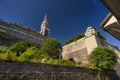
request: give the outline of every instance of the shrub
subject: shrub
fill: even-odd
[[[117,61],[117,58],[115,54],[116,54],[114,51],[107,47],[99,47],[95,48],[89,56],[88,59],[91,64],[93,70],[96,70],[98,73],[98,79],[101,80],[102,80],[103,72],[105,72],[107,70],[112,70],[114,66]]]
[[[17,57],[15,53],[12,53],[8,51],[8,52],[0,54],[0,59],[3,60],[16,61],[17,61]]]
[[[19,61],[28,62],[33,62],[31,61],[35,60],[36,56],[36,54],[38,58],[40,54],[39,48],[38,50],[36,47],[31,47],[26,50],[28,51],[26,51],[22,54],[20,55],[18,59]],[[38,54],[39,54],[39,55],[38,56]]]
[[[47,53],[50,57],[54,59],[58,59],[61,54],[62,49],[62,45],[61,44],[57,39],[53,38],[49,38],[45,40],[42,45],[40,51],[41,49],[42,53]]]
[[[95,51],[94,49],[90,55],[89,55],[88,59],[91,64],[92,65],[100,69],[105,70],[109,70],[113,69],[114,66],[117,61],[117,58],[115,54],[116,54],[114,51],[107,47],[97,47],[96,49],[95,47]]]
[[[26,48],[32,47],[30,46],[34,46],[28,41],[19,41],[13,44],[9,47],[9,50],[13,52],[16,52],[16,55],[19,56],[24,52],[28,49]]]

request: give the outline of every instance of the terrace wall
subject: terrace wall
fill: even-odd
[[[23,62],[25,63],[17,62],[8,62],[0,61],[0,80],[98,80],[97,77],[97,73],[93,71],[77,67],[63,66],[51,65],[43,64],[33,63],[29,63]],[[103,77],[104,79],[105,80],[120,80],[119,78],[114,71],[108,71],[110,72],[106,72]]]

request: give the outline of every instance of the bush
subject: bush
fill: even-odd
[[[88,59],[89,61],[93,67],[96,67],[96,69],[105,70],[109,70],[113,69],[114,66],[117,61],[116,53],[114,51],[107,47],[99,47],[95,48],[89,56]]]
[[[31,61],[35,60],[35,58],[38,58],[40,54],[39,48],[38,50],[36,47],[31,47],[26,50],[28,51],[26,51],[22,54],[20,55],[18,59],[19,61],[28,62],[33,62]],[[38,56],[38,54],[39,54],[39,55]],[[36,57],[36,55],[37,55],[37,56]]]
[[[8,47],[4,46],[0,46],[0,53],[6,53],[8,49]]]
[[[28,41],[19,41],[13,44],[9,47],[9,50],[13,52],[16,52],[16,55],[19,56],[24,52],[28,49],[26,48],[32,47],[30,46],[34,46]]]
[[[8,52],[0,54],[0,59],[3,60],[16,61],[17,61],[17,57],[15,53],[12,53],[8,51]]]
[[[107,47],[99,47],[95,48],[89,56],[88,59],[91,65],[91,68],[99,73],[98,74],[97,76],[99,80],[104,80],[102,79],[103,73],[107,70],[113,70],[113,68],[116,62],[117,62],[117,58],[115,54],[116,54],[114,51]]]
[[[41,49],[42,53],[47,53],[50,57],[54,59],[58,59],[61,54],[62,49],[62,45],[61,44],[57,39],[53,38],[49,38],[45,40],[42,45],[40,51]]]
[[[53,59],[51,58],[47,60],[46,63],[49,64],[59,65],[70,66],[77,66],[78,64],[78,63],[71,61],[59,59]]]

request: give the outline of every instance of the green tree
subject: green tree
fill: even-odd
[[[50,57],[54,59],[57,59],[62,55],[60,54],[62,50],[62,45],[61,44],[57,39],[53,38],[49,38],[47,39],[43,42],[43,43],[41,47],[41,51],[44,53],[47,53]]]
[[[113,68],[116,62],[117,62],[117,58],[114,51],[107,47],[99,47],[95,48],[89,56],[88,59],[92,67],[92,69],[94,69],[98,71],[98,78],[99,80],[103,80],[103,76],[102,78],[103,73],[107,70],[113,70]]]
[[[83,33],[81,34],[77,34],[77,35],[66,40],[64,43],[66,45],[70,43],[79,39],[85,36]]]
[[[28,49],[26,48],[33,46],[29,41],[19,41],[13,44],[9,47],[9,50],[13,52],[16,52],[16,55],[19,56],[24,52]]]
[[[77,40],[85,36],[84,33],[80,33],[82,34],[78,34],[75,36],[75,40]]]
[[[75,41],[74,37],[72,37],[68,39],[63,43],[66,45],[74,41]]]
[[[99,47],[95,48],[89,56],[88,59],[92,66],[96,67],[97,69],[104,70],[112,70],[114,66],[117,61],[117,58],[114,51],[107,47]]]
[[[39,49],[35,47],[31,47],[27,49],[24,53],[20,55],[18,59],[20,61],[21,61],[25,62],[23,61],[28,62],[32,62],[34,60],[32,59],[38,58],[36,59],[40,58],[40,56],[41,54]]]

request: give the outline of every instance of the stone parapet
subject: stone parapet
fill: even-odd
[[[66,66],[52,65],[44,64],[36,63],[18,62],[10,62],[0,61],[0,80],[98,80],[97,77],[97,73],[93,71],[78,67]],[[106,72],[103,77],[104,79],[105,80],[119,80],[119,78],[114,71],[108,71],[110,72]]]

